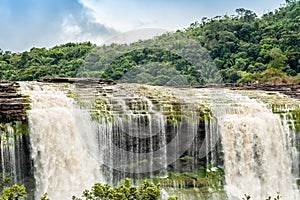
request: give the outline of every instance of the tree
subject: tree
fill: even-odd
[[[246,20],[244,21],[249,23],[253,21],[255,21],[253,20],[257,17],[256,13],[253,12],[253,11],[242,8],[238,8],[237,10],[236,8],[236,12],[242,19]]]
[[[296,0],[285,0],[285,1],[288,5],[291,4],[296,3],[298,1]]]
[[[242,8],[239,8],[235,10],[236,12],[240,17],[244,16],[246,9]]]
[[[272,69],[273,68],[279,69],[284,67],[286,63],[287,59],[287,58],[282,52],[279,48],[273,48],[269,53],[269,54],[272,59],[269,65]]]
[[[245,21],[249,23],[254,21],[255,18],[257,18],[256,12],[255,14],[254,12],[250,10],[246,10],[244,16],[243,16]]]

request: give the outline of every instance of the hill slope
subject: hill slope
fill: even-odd
[[[15,53],[0,51],[0,79],[9,80],[34,80],[53,77],[98,77],[129,82],[145,83],[155,85],[196,85],[208,83],[233,82],[257,82],[281,83],[300,82],[300,4],[299,0],[287,1],[287,5],[258,18],[254,12],[241,8],[237,9],[237,16],[218,16],[211,19],[204,18],[199,22],[192,23],[189,27],[184,30],[166,34],[151,40],[141,41],[128,45],[114,45],[97,47],[89,42],[76,44],[70,43],[54,47],[50,49],[40,48],[32,48],[29,52]]]

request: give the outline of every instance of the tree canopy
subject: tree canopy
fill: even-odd
[[[90,42],[78,43],[68,43],[48,49],[44,48],[33,48],[29,51],[18,53],[0,50],[0,79],[17,81],[28,80],[35,80],[54,77],[91,77],[106,78],[118,81],[143,83],[155,85],[197,85],[209,83],[246,83],[250,82],[273,83],[298,83],[300,79],[300,2],[296,0],[287,0],[285,6],[263,15],[260,19],[253,11],[242,8],[236,8],[236,15],[217,16],[210,19],[203,17],[201,22],[195,22],[185,29],[163,35],[150,40],[140,41],[130,44],[117,44],[105,45],[97,47]]]

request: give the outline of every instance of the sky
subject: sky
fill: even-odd
[[[19,52],[29,50],[33,47],[45,47],[49,48],[63,43],[88,41],[100,45],[111,38],[123,33],[146,28],[151,29],[174,31],[180,29],[184,29],[194,22],[199,21],[204,17],[212,17],[225,14],[230,15],[235,13],[235,9],[240,8],[245,8],[253,11],[260,16],[279,7],[285,3],[285,0],[182,0],[0,0],[0,48],[5,51]]]

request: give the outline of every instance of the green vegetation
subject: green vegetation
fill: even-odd
[[[78,44],[70,43],[54,47],[48,50],[45,48],[33,48],[28,52],[14,53],[7,51],[3,52],[0,48],[0,79],[16,81],[35,80],[43,78],[60,77],[76,77],[77,71],[83,63],[85,56],[96,46],[88,42]]]
[[[162,185],[162,187],[183,188],[200,188],[200,192],[202,193],[223,192],[224,192],[223,187],[225,183],[225,175],[223,169],[218,167],[211,167],[207,168],[203,167],[200,167],[199,169],[193,172],[187,173],[189,172],[182,173],[168,172],[168,177],[165,178],[157,177],[153,179],[154,183],[158,183]]]
[[[216,64],[225,82],[254,82],[254,81],[272,83],[299,82],[300,73],[300,65],[299,61],[300,57],[300,1],[286,1],[287,5],[267,14],[264,14],[262,18],[257,18],[256,14],[249,10],[241,8],[236,10],[238,16],[218,16],[212,19],[203,18],[201,23],[196,22],[186,29],[187,34],[197,38],[204,47],[208,50],[211,57]]]
[[[97,47],[89,42],[76,44],[70,43],[52,48],[48,50],[44,48],[33,48],[27,52],[18,53],[4,52],[0,50],[0,79],[11,80],[35,80],[43,78],[60,77],[99,77],[128,82],[144,83],[154,85],[198,85],[208,83],[219,83],[223,82],[236,83],[245,83],[252,82],[280,84],[285,83],[300,83],[300,4],[298,0],[286,1],[286,5],[272,12],[265,14],[259,19],[253,11],[242,8],[236,9],[236,15],[230,16],[217,16],[211,19],[203,17],[201,22],[192,23],[187,29],[173,33],[168,33],[151,40],[141,41],[128,45],[119,45],[115,44]]]
[[[110,185],[97,183],[93,186],[91,190],[87,190],[83,191],[82,198],[80,198],[73,196],[72,200],[103,200],[120,200],[118,199],[127,200],[158,200],[160,196],[160,186],[152,184],[146,179],[140,187],[132,186],[129,179],[125,179],[125,181],[118,186],[113,188]],[[24,200],[27,198],[27,194],[26,189],[24,185],[19,185],[15,184],[10,187],[6,187],[1,193],[0,200]],[[266,200],[280,200],[280,196],[278,193],[277,196],[273,198],[269,196]],[[50,200],[46,192],[39,200]],[[243,200],[251,200],[251,196],[245,194]],[[178,197],[169,197],[168,200],[178,200]]]
[[[123,183],[116,187],[111,187],[110,185],[97,183],[93,186],[91,190],[84,190],[82,194],[82,199],[73,195],[72,200],[102,200],[100,199],[107,200],[158,200],[160,196],[160,184],[152,184],[146,179],[140,187],[138,187],[131,185],[131,180],[127,178]],[[23,200],[27,198],[27,194],[25,186],[23,185],[20,186],[15,184],[10,187],[6,187],[1,193],[0,200]],[[39,199],[44,200],[49,200],[47,192]],[[168,200],[176,200],[176,197],[172,197]]]
[[[85,190],[82,195],[83,198],[87,200],[102,199],[113,200],[117,199],[128,200],[158,200],[160,196],[160,187],[161,186],[152,184],[147,180],[145,180],[143,184],[140,187],[132,186],[130,182],[130,179],[125,179],[125,181],[118,186],[116,187],[111,187],[110,185],[106,184],[103,185],[99,183],[97,183],[93,186],[91,190]],[[74,200],[82,200],[82,198],[78,198],[74,196],[71,198]]]
[[[119,199],[126,200],[158,200],[161,195],[161,188],[166,188],[170,187],[175,188],[182,190],[192,188],[200,188],[199,192],[203,193],[204,195],[216,192],[219,193],[224,193],[223,187],[225,179],[224,172],[221,168],[215,167],[206,168],[202,166],[200,169],[190,173],[179,173],[169,172],[167,178],[153,177],[153,183],[146,179],[137,186],[131,185],[131,180],[127,178],[117,186],[113,187],[107,184],[96,183],[90,190],[84,190],[81,197],[72,196],[72,200],[94,200],[98,199],[113,200]],[[0,196],[0,200],[19,200],[26,199],[27,197],[26,189],[23,185],[21,186],[15,184],[10,187],[7,186],[9,181],[3,180],[2,183],[2,196]],[[44,200],[50,200],[47,193],[46,193],[39,199]],[[179,199],[176,197],[171,197],[167,200],[174,200]]]
[[[23,200],[27,198],[27,194],[25,186],[23,185],[20,186],[16,184],[15,184],[10,187],[6,187],[1,193],[0,200]]]

